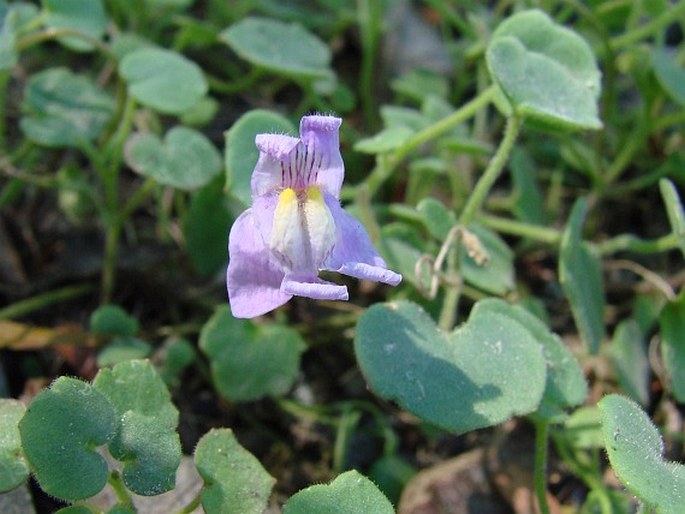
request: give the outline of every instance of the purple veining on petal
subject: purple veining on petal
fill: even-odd
[[[285,303],[294,295],[327,300],[348,300],[347,287],[318,279],[318,270],[331,270],[354,277],[396,285],[401,281],[402,276],[388,269],[386,264],[376,251],[361,223],[344,211],[338,200],[344,174],[344,166],[339,147],[339,128],[342,120],[332,116],[303,116],[300,125],[300,138],[274,134],[259,134],[254,141],[260,152],[251,180],[253,205],[236,220],[229,235],[229,249],[230,259],[227,274],[227,286],[232,312],[237,317],[254,317],[272,310]]]

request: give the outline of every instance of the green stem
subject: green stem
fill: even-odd
[[[498,232],[530,239],[552,245],[559,245],[563,234],[558,230],[538,225],[531,224],[481,213],[477,216],[477,220],[486,226],[493,229]]]
[[[87,34],[73,29],[61,28],[49,28],[37,32],[31,33],[19,39],[15,45],[16,51],[20,52],[32,46],[46,41],[50,41],[65,37],[78,38],[92,45],[113,61],[117,63],[117,57],[108,45],[102,41]]]
[[[605,188],[609,186],[618,179],[625,170],[632,162],[635,155],[641,148],[645,138],[645,130],[638,126],[630,135],[624,143],[617,156],[609,166],[601,177],[601,182]]]
[[[9,70],[0,70],[0,152],[6,153],[7,149],[6,119],[6,97],[7,87],[9,83],[10,75]]]
[[[119,472],[115,470],[110,472],[108,482],[113,489],[118,499],[119,503],[127,507],[133,508],[133,502],[132,498],[123,482],[123,481]]]
[[[55,303],[67,300],[87,294],[93,290],[93,286],[89,284],[80,284],[82,285],[70,286],[55,290],[27,299],[17,302],[0,310],[0,320],[16,318],[40,309]]]
[[[455,126],[474,116],[477,112],[491,102],[497,89],[493,85],[448,116],[417,133],[396,149],[393,155],[378,155],[376,165],[363,184],[367,188],[370,198],[374,195],[385,181],[390,177],[395,169],[404,158],[411,152],[425,143],[440,136]]]
[[[382,21],[382,3],[374,0],[357,0],[358,23],[360,30],[362,45],[362,54],[359,83],[359,94],[367,125],[373,127],[376,122],[376,113],[373,90],[375,69],[376,51],[380,37],[380,28]]]
[[[612,38],[611,43],[611,47],[615,50],[630,45],[648,37],[659,30],[680,19],[685,13],[685,0],[681,1],[667,9],[660,15],[650,21],[639,27],[630,31],[624,33],[619,36]]]
[[[541,514],[550,514],[549,506],[547,502],[547,478],[546,474],[547,470],[549,430],[549,423],[539,420],[535,422],[535,446],[534,475],[535,487]]]
[[[678,238],[675,234],[671,233],[656,239],[646,240],[632,234],[622,234],[613,238],[603,241],[597,245],[600,254],[605,255],[616,253],[620,251],[628,251],[637,253],[650,254],[664,252],[679,248]]]
[[[495,154],[490,161],[485,171],[478,181],[473,191],[469,197],[460,216],[460,222],[465,228],[469,225],[497,179],[500,175],[507,161],[512,150],[523,121],[520,117],[514,114],[507,121],[504,136]]]
[[[496,92],[496,86],[490,86],[474,98],[465,104],[453,113],[417,133],[395,150],[394,157],[395,164],[403,159],[409,153],[425,143],[440,136],[457,125],[472,117],[480,110],[492,101]]]
[[[248,73],[233,81],[226,81],[216,77],[206,74],[205,75],[210,89],[216,92],[224,94],[234,94],[240,91],[248,89],[255,85],[264,74],[264,70],[255,66]]]
[[[116,268],[116,262],[118,250],[118,246],[121,226],[116,219],[108,223],[105,236],[105,245],[102,272],[102,287],[101,304],[108,304],[111,300],[115,282]]]

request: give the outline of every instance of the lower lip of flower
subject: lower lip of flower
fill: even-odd
[[[299,190],[285,188],[280,194],[274,214],[272,230],[269,247],[284,267],[291,271],[311,273],[316,273],[333,248],[336,238],[336,233],[334,221],[321,192],[315,185]]]

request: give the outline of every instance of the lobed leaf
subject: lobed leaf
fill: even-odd
[[[396,401],[404,408],[428,422],[459,433],[497,424],[515,415],[529,414],[537,409],[544,393],[546,380],[546,364],[541,346],[511,311],[511,307],[496,298],[478,302],[465,323],[450,334],[440,332],[432,320],[418,305],[405,301],[374,305],[363,314],[358,324],[354,345],[358,362],[371,389],[381,397]]]
[[[645,503],[659,514],[680,514],[685,503],[685,466],[675,462],[665,461],[663,457],[664,449],[663,441],[657,429],[652,423],[647,414],[634,402],[619,395],[612,394],[604,397],[598,404],[601,415],[604,440],[610,463],[621,482]]]
[[[248,207],[252,202],[250,184],[251,176],[258,159],[259,152],[255,144],[255,138],[257,134],[266,133],[293,133],[297,130],[288,119],[276,113],[260,109],[256,109],[243,114],[231,127],[225,134],[226,148],[225,152],[226,190]]]
[[[132,360],[120,363],[113,367],[100,369],[92,385],[110,400],[115,410],[119,422],[115,436],[108,446],[112,456],[124,463],[122,476],[127,488],[140,495],[153,495],[160,494],[174,487],[176,470],[180,464],[181,454],[180,440],[176,430],[178,422],[178,411],[172,403],[168,389],[154,367],[146,360]]]
[[[108,466],[104,459],[97,453],[96,448],[107,443],[114,437],[116,430],[116,416],[114,408],[106,396],[87,383],[69,377],[59,377],[49,388],[42,391],[32,401],[19,425],[24,453],[42,489],[50,495],[67,500],[77,500],[93,496],[103,489],[108,479]]]
[[[24,404],[16,400],[2,398],[0,402],[0,494],[11,491],[23,483],[28,478],[29,469],[22,452],[20,434],[18,425],[25,412]]]
[[[598,129],[603,127],[598,115],[597,102],[601,88],[600,81],[601,75],[591,49],[584,39],[573,31],[557,24],[542,11],[536,9],[517,13],[500,24],[494,32],[486,53],[487,66],[493,79],[519,115],[564,128],[577,128]]]
[[[27,138],[39,144],[51,147],[74,147],[85,141],[92,141],[101,135],[113,116],[115,108],[113,99],[88,78],[73,73],[65,68],[60,67],[47,69],[32,76],[26,85],[22,107],[23,116],[20,121],[20,126]]]
[[[265,510],[275,481],[252,454],[240,445],[230,429],[212,429],[200,439],[195,450],[194,461],[198,471],[205,483],[201,498],[202,506],[207,514],[262,514]]]
[[[299,371],[300,357],[305,347],[305,343],[297,332],[285,326],[276,324],[264,325],[257,325],[249,321],[234,318],[227,306],[221,306],[204,326],[200,335],[200,347],[210,360],[213,380],[219,393],[232,401],[250,401],[266,396],[279,396],[285,394],[291,387]]]
[[[582,369],[579,364],[557,335],[550,331],[547,325],[523,307],[502,302],[498,302],[490,307],[495,312],[498,308],[502,314],[520,323],[541,346],[547,369],[545,391],[538,409],[534,415],[552,421],[557,420],[564,415],[562,410],[580,405],[587,396],[587,383]]]
[[[154,179],[161,184],[184,190],[192,190],[208,184],[211,179],[221,173],[221,156],[209,139],[200,132],[194,129],[182,126],[175,126],[168,131],[162,141],[155,135],[144,133],[133,134],[127,141],[125,149],[125,158],[128,165],[135,171],[140,174]]]
[[[329,484],[320,484],[312,486],[298,492],[287,501],[284,507],[283,514],[307,514],[316,513],[339,514],[393,514],[394,510],[391,503],[377,487],[368,479],[355,470],[351,470],[341,474]]]
[[[144,47],[128,53],[124,56],[119,65],[119,73],[127,84],[130,94],[143,105],[165,114],[180,114],[194,106],[207,92],[208,86],[201,68],[196,64],[177,52],[151,47]]]

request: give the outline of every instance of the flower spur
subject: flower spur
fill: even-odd
[[[233,316],[249,318],[264,314],[286,303],[295,295],[324,300],[348,300],[347,287],[319,279],[318,274],[321,270],[333,271],[357,278],[398,285],[402,276],[386,268],[385,262],[377,253],[362,225],[340,207],[339,196],[344,174],[344,166],[340,152],[338,131],[342,120],[334,116],[313,115],[302,117],[300,124],[300,138],[276,134],[258,134],[255,141],[260,154],[251,179],[252,206],[240,215],[233,225],[229,234],[227,282],[229,300]]]

